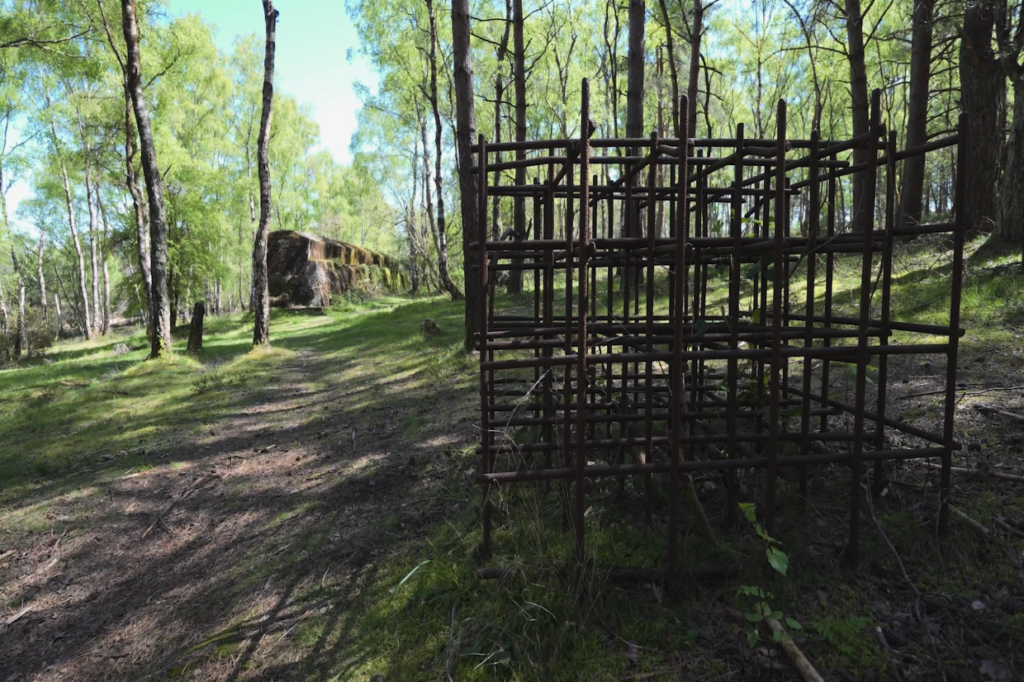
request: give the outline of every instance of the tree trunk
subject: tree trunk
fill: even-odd
[[[23,351],[28,352],[27,334],[25,324],[25,302],[26,298],[25,285],[19,262],[15,250],[12,245],[11,252],[14,270],[16,275],[19,295],[19,313],[14,348],[14,357],[16,360],[20,359]]]
[[[441,285],[454,301],[461,298],[462,294],[450,279],[448,268],[447,228],[446,227],[443,188],[442,159],[443,126],[440,114],[437,78],[437,52],[438,38],[433,0],[426,0],[429,18],[430,48],[429,53],[430,65],[430,96],[435,126],[435,151],[434,160],[435,164],[434,179],[436,190],[437,212],[438,268]]]
[[[54,304],[56,317],[55,324],[55,330],[57,338],[60,338],[63,328],[63,322],[62,313],[59,296],[55,292],[54,297]]]
[[[0,334],[7,336],[9,329],[9,325],[8,312],[4,293],[2,285],[2,277],[0,277]],[[3,211],[0,215],[3,219],[3,224],[5,229],[9,229],[9,224],[6,200],[4,193],[3,170],[2,165],[0,165],[0,211]]]
[[[37,276],[41,294],[40,299],[42,318],[44,323],[48,322],[48,310],[46,288],[43,265],[44,266],[45,233],[40,232],[40,237],[37,261]]]
[[[1006,150],[1006,162],[1000,189],[1000,217],[999,238],[1002,243],[1018,249],[1024,249],[1024,66],[1015,68],[1013,111],[1013,118]]]
[[[187,346],[187,354],[192,355],[198,355],[202,353],[204,319],[206,312],[205,302],[200,301],[195,304],[190,325],[190,329]]]
[[[525,53],[523,0],[513,0],[513,46],[515,113],[515,142],[525,142],[527,137],[527,129],[526,114],[527,110],[526,93]],[[521,196],[515,196],[513,207],[513,219],[514,237],[517,242],[526,238],[526,198]],[[521,293],[522,287],[523,270],[515,269],[509,272],[508,293],[513,294]],[[517,167],[515,173],[515,185],[520,186],[526,185],[526,167]],[[517,148],[515,157],[517,161],[525,160],[526,156],[525,150]]]
[[[260,217],[253,250],[254,331],[253,345],[268,345],[270,341],[269,330],[269,287],[267,267],[267,255],[271,210],[271,181],[269,165],[269,144],[274,88],[273,83],[276,46],[276,24],[279,13],[273,6],[272,0],[263,0],[266,34],[262,111],[257,150],[260,188]]]
[[[97,208],[103,224],[102,241],[99,257],[100,256],[102,275],[102,317],[101,334],[105,336],[110,333],[110,280],[106,245],[109,238],[109,225],[101,198],[99,184],[95,189]]]
[[[134,167],[134,132],[132,123],[130,95],[126,87],[125,131],[126,183],[132,199],[134,217],[136,230],[138,258],[144,286],[145,302],[145,313],[148,337],[152,340],[154,313],[152,290],[153,286],[150,257],[150,242],[144,202]]]
[[[96,203],[96,192],[92,182],[90,168],[87,161],[85,168],[85,182],[87,203],[89,218],[89,234],[91,273],[91,290],[93,335],[100,331],[101,322],[99,268],[97,248],[98,222]],[[89,154],[88,147],[85,152]]]
[[[471,245],[479,239],[480,220],[478,199],[479,175],[471,170],[476,163],[471,147],[477,140],[472,64],[469,4],[467,0],[452,0],[452,18],[453,62],[457,125],[456,129],[462,224],[463,261],[465,284],[465,324],[464,347],[467,352],[472,351],[475,334],[479,331],[480,319],[480,298],[483,294],[480,273],[474,271]]]
[[[1003,139],[1006,110],[1006,76],[992,47],[993,31],[999,9],[999,0],[980,0],[975,3],[969,3],[964,13],[959,60],[962,111],[968,127],[968,139],[974,143],[968,145],[966,165],[965,194],[967,229],[972,233],[991,232],[998,221],[1000,172],[1003,150]]]
[[[496,78],[495,91],[494,118],[494,142],[499,144],[502,140],[501,112],[504,93],[504,84],[502,75],[499,73]],[[491,234],[490,239],[496,241],[502,237],[500,211],[501,197],[495,192],[491,198]],[[493,183],[496,188],[500,186],[501,180],[501,172],[493,175]],[[496,162],[501,163],[503,155],[499,152],[495,156]],[[510,287],[509,293],[513,293]]]
[[[141,60],[135,0],[121,0],[122,14],[122,25],[126,43],[126,82],[131,95],[140,141],[143,168],[149,205],[153,316],[152,314],[153,332],[151,342],[151,358],[157,358],[172,351],[167,278],[167,229],[162,187],[162,178],[159,171],[150,119],[144,99],[141,69]]]
[[[437,224],[434,211],[432,182],[432,172],[430,162],[430,155],[428,151],[428,141],[426,123],[425,118],[419,121],[421,139],[424,152],[422,161],[423,165],[423,199],[426,216],[426,220],[434,246],[435,252],[440,252]]]
[[[128,68],[124,58],[118,49],[104,11],[103,0],[97,0],[97,4],[108,43],[121,68],[124,97],[125,161],[125,182],[132,199],[136,229],[138,255],[140,270],[143,278],[145,301],[145,315],[147,327],[147,335],[151,342],[153,338],[152,320],[153,318],[152,281],[149,236],[146,223],[145,208],[134,167],[135,150],[134,145],[135,135],[132,122],[132,101],[128,78]]]
[[[935,0],[914,0],[912,42],[906,144],[907,149],[927,143],[927,126],[929,101],[932,41],[932,25]],[[923,193],[925,173],[925,155],[908,157],[904,163],[903,187],[901,205],[902,222],[907,223],[920,223],[923,212]]]
[[[644,101],[644,76],[645,54],[644,32],[645,28],[645,0],[629,0],[628,19],[628,53],[627,57],[628,71],[626,121],[626,137],[635,139],[644,137],[643,105]]]
[[[82,320],[82,334],[87,339],[92,338],[92,323],[89,312],[89,299],[87,291],[87,281],[84,258],[74,213],[73,199],[67,174],[63,161],[61,161],[61,170],[70,230],[72,235],[72,240],[76,255]]]
[[[688,134],[692,137],[696,137],[696,129],[700,73],[701,37],[703,30],[703,6],[701,0],[694,0],[694,11],[691,41],[691,51],[689,69],[688,98]]]
[[[666,45],[671,81],[671,94],[672,102],[671,115],[672,119],[673,135],[678,137],[679,133],[678,108],[679,106],[679,86],[677,68],[675,56],[673,33],[669,17],[666,0],[659,0],[663,23],[666,36]]]
[[[0,283],[0,334],[5,335],[7,334],[9,325],[8,312],[4,293],[2,283]]]
[[[845,0],[846,25],[848,41],[848,58],[850,69],[851,106],[853,137],[867,133],[869,128],[869,105],[865,59],[863,28],[863,19],[860,0]],[[869,202],[875,200],[867,183],[868,177],[866,170],[853,174],[852,187],[853,196],[851,222],[853,231],[859,232],[872,227],[866,224],[869,214]],[[853,149],[853,161],[855,165],[867,162],[869,152],[865,144]]]

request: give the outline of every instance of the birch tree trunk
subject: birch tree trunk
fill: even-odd
[[[110,334],[110,281],[106,246],[109,238],[109,225],[101,197],[98,184],[95,189],[97,208],[103,224],[102,241],[100,251],[100,258],[102,274],[102,323],[100,331],[103,336]]]
[[[443,188],[442,161],[442,146],[443,128],[440,114],[437,78],[437,52],[438,38],[433,0],[426,0],[429,18],[430,46],[429,54],[430,64],[430,96],[435,126],[434,182],[436,187],[437,215],[438,271],[442,288],[455,300],[462,298],[462,294],[450,279],[448,268],[447,226],[446,228]]]
[[[157,358],[172,351],[167,278],[167,229],[161,177],[159,170],[150,120],[143,93],[138,28],[136,15],[135,0],[121,0],[122,14],[122,25],[127,48],[125,73],[127,86],[130,92],[139,134],[143,168],[147,191],[149,208],[153,314],[152,319],[151,358]]]
[[[478,332],[480,321],[479,301],[482,295],[480,272],[474,272],[471,244],[479,238],[480,220],[478,200],[479,176],[470,169],[477,163],[471,150],[477,135],[476,127],[472,64],[470,45],[470,17],[468,0],[452,0],[453,62],[457,127],[456,132],[462,221],[463,262],[465,282],[465,323],[464,348],[468,352],[473,349],[474,335]]]
[[[65,164],[59,150],[59,142],[57,137],[55,123],[51,113],[50,124],[55,152],[60,161],[61,175],[70,232],[77,260],[77,265],[82,324],[81,331],[86,339],[92,338],[92,323],[89,311],[89,299],[87,291],[87,280],[83,253],[75,216],[73,198]],[[47,108],[49,103],[47,95]]]
[[[0,334],[5,335],[9,332],[9,323],[7,306],[2,284],[2,277],[0,277]],[[0,165],[0,209],[2,212],[3,224],[6,229],[9,225],[7,211],[6,199],[4,194],[3,169]]]
[[[23,351],[27,351],[27,334],[25,324],[25,304],[26,296],[24,280],[18,259],[14,248],[12,245],[11,252],[14,270],[16,275],[19,297],[19,315],[17,325],[17,330],[14,347],[14,357],[16,360],[20,359]]]
[[[37,265],[37,276],[40,289],[40,298],[42,317],[44,323],[48,322],[48,310],[46,288],[43,265],[44,263],[45,233],[40,232],[40,238],[38,250]]]
[[[261,120],[257,148],[257,161],[260,186],[260,215],[253,251],[253,293],[254,327],[253,346],[269,345],[269,288],[267,266],[267,250],[271,212],[271,181],[269,165],[269,143],[274,91],[273,81],[276,46],[276,24],[279,13],[273,6],[272,0],[263,0],[266,40]]]
[[[2,283],[0,283],[0,334],[5,335],[7,334],[9,325],[8,312],[4,293]]]
[[[54,295],[54,304],[56,317],[55,324],[55,330],[57,338],[59,339],[63,330],[63,324],[62,311],[61,309],[59,296],[56,292]]]
[[[147,327],[147,335],[151,342],[153,338],[152,320],[154,319],[152,293],[152,280],[149,236],[147,226],[146,209],[134,166],[135,151],[134,146],[135,134],[132,121],[132,104],[127,65],[116,44],[104,11],[103,0],[96,0],[108,43],[121,68],[124,97],[125,163],[125,182],[132,200],[136,232],[136,242],[140,270],[144,285],[145,320]]]
[[[85,180],[87,204],[89,219],[89,238],[91,262],[91,286],[92,318],[93,324],[92,331],[94,335],[100,331],[101,323],[99,268],[97,248],[98,232],[98,220],[96,204],[96,190],[92,183],[90,166],[86,161],[85,170]],[[85,153],[89,153],[88,148]]]

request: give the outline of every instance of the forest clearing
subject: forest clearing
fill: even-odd
[[[1014,679],[1024,637],[1024,594],[1019,579],[1024,552],[1024,498],[1020,493],[1024,426],[1018,418],[978,412],[978,404],[1023,414],[1024,350],[1018,276],[999,261],[969,269],[957,431],[966,446],[955,462],[978,473],[955,475],[957,506],[986,530],[954,517],[949,536],[934,543],[936,471],[911,463],[891,466],[888,486],[871,513],[899,553],[898,563],[873,523],[865,526],[863,558],[852,568],[840,561],[845,508],[830,501],[834,477],[817,475],[806,513],[787,482],[781,505],[789,577],[765,574],[752,525],[727,528],[717,549],[704,545],[690,518],[684,522],[685,556],[743,564],[730,578],[671,584],[615,580],[596,571],[571,592],[572,534],[559,527],[553,492],[539,498],[518,490],[519,504],[501,503],[505,575],[499,580],[478,580],[479,506],[475,482],[475,362],[461,353],[459,305],[439,299],[392,297],[338,305],[322,314],[274,311],[275,349],[249,351],[248,320],[235,314],[212,323],[200,361],[181,355],[146,363],[143,335],[67,344],[3,377],[0,429],[9,436],[0,461],[4,483],[0,505],[0,564],[3,604],[0,665],[10,679],[57,680],[128,679],[533,679],[572,680],[765,679],[766,671],[791,676],[789,661],[767,643],[750,646],[735,590],[757,584],[772,593],[772,606],[804,626],[797,642],[827,679],[934,679],[938,662],[949,679]],[[624,516],[588,516],[595,558],[658,566],[658,524],[644,531],[641,509],[627,500],[612,501]],[[940,379],[927,367],[900,367],[893,382],[915,423],[928,424],[941,414]],[[941,272],[909,270],[893,297],[906,311],[933,303],[946,287]],[[916,598],[929,614],[923,624],[911,621]],[[434,319],[442,334],[423,334],[423,318]],[[913,259],[921,265],[935,256],[930,246]],[[708,480],[707,498],[721,494]]]
[[[1024,682],[1024,0],[451,0],[0,0],[0,682],[210,680],[467,681]]]

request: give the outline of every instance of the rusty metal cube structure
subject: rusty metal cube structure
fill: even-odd
[[[741,124],[733,139],[688,139],[685,96],[680,108],[682,139],[590,139],[589,84],[583,81],[579,138],[488,145],[482,135],[476,148],[480,234],[470,257],[486,293],[480,297],[480,473],[484,553],[491,553],[492,488],[529,481],[557,481],[565,525],[574,527],[578,567],[584,564],[588,478],[642,476],[649,519],[652,476],[667,477],[667,541],[665,575],[681,571],[679,552],[681,485],[695,471],[721,474],[730,511],[736,507],[735,471],[764,469],[762,493],[767,532],[775,532],[780,467],[798,467],[800,496],[806,499],[808,467],[839,464],[850,467],[848,558],[857,558],[863,479],[870,462],[876,487],[885,461],[936,458],[940,461],[939,530],[948,524],[951,456],[959,447],[953,431],[963,253],[963,156],[958,153],[953,222],[909,224],[896,216],[897,168],[907,158],[963,144],[963,131],[902,152],[880,122],[880,92],[873,93],[869,132],[843,141],[786,139],[786,102],[778,102],[776,139],[746,139]],[[894,241],[938,234],[950,244],[951,292],[947,325],[922,324],[897,320],[890,303]],[[946,357],[944,425],[938,434],[893,418],[887,390],[889,356],[938,353]],[[517,199],[532,210],[531,234],[497,236],[489,231],[489,210]],[[834,315],[836,264],[860,264],[859,316]],[[851,211],[839,205],[843,177],[864,182],[863,230],[853,231]],[[498,295],[498,272],[532,275],[532,287],[511,306]],[[829,393],[836,362],[856,377],[853,404],[836,400]],[[709,281],[727,271],[727,306],[709,306]],[[546,176],[528,183],[500,184],[501,174],[521,167]],[[839,157],[857,148],[863,152],[859,164]],[[794,219],[796,197],[803,202],[802,220]],[[517,152],[515,160],[502,160],[502,152]]]

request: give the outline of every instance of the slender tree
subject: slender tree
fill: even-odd
[[[14,355],[15,359],[20,359],[23,351],[27,351],[27,335],[25,319],[26,309],[26,288],[24,279],[16,252],[12,245],[11,254],[15,274],[16,274],[19,298],[19,313],[14,348]]]
[[[145,204],[135,168],[135,133],[132,118],[132,100],[129,85],[127,64],[115,40],[106,16],[102,0],[97,0],[101,20],[110,50],[115,57],[121,70],[124,99],[123,115],[125,136],[124,149],[125,171],[125,183],[131,197],[136,236],[136,244],[139,268],[142,276],[145,301],[147,331],[151,341],[153,337],[152,321],[155,317],[152,296],[152,279],[150,255],[150,243]]]
[[[483,294],[480,284],[480,273],[474,272],[471,246],[479,236],[480,222],[478,199],[479,176],[472,169],[476,162],[471,148],[477,138],[473,80],[473,70],[470,46],[471,26],[468,0],[452,0],[453,67],[457,125],[456,132],[461,205],[463,257],[465,282],[465,327],[464,346],[467,352],[472,350],[474,337],[478,330],[480,322],[479,299]]]
[[[253,249],[254,346],[269,344],[269,285],[267,267],[267,253],[271,212],[271,182],[269,162],[269,147],[274,91],[273,81],[276,46],[276,24],[279,13],[273,6],[272,0],[263,0],[266,35],[261,121],[257,149],[260,190],[260,218]]]
[[[68,218],[68,223],[77,260],[77,270],[81,311],[82,333],[87,339],[92,337],[92,331],[93,327],[90,315],[89,297],[87,291],[87,279],[81,241],[77,227],[73,193],[71,188],[66,166],[61,151],[54,118],[50,104],[49,92],[44,91],[44,102],[49,115],[50,130],[55,154],[60,165],[62,184]]]
[[[515,114],[515,142],[525,142],[527,135],[526,69],[525,62],[524,17],[522,0],[513,0],[513,47]],[[526,198],[518,195],[514,198],[513,211],[513,225],[516,241],[523,240],[526,236]],[[509,274],[508,292],[513,294],[521,292],[523,271],[515,268]],[[526,184],[526,168],[520,165],[515,172],[515,185],[521,186]],[[523,161],[526,157],[526,151],[520,148],[516,150],[516,161]]]
[[[45,233],[40,231],[40,237],[37,258],[37,277],[40,290],[40,304],[42,316],[44,323],[48,321],[48,310],[46,288],[43,265],[44,263]]]
[[[704,8],[701,0],[694,0],[693,11],[693,24],[691,36],[691,51],[689,69],[688,96],[688,129],[690,136],[696,136],[696,129],[700,73],[701,39],[703,31],[703,24]]]
[[[645,33],[645,17],[646,13],[645,0],[629,0],[628,31],[628,50],[627,59],[628,69],[626,123],[626,136],[635,139],[644,137],[643,105],[644,101]]]
[[[126,44],[126,82],[132,100],[140,141],[143,169],[149,205],[153,313],[151,343],[151,358],[158,358],[172,351],[168,281],[167,225],[161,177],[157,160],[151,124],[143,93],[138,27],[135,0],[121,0],[122,14],[122,26]]]
[[[435,127],[434,134],[434,156],[435,168],[433,177],[436,189],[437,221],[437,252],[439,277],[442,288],[455,300],[461,298],[462,294],[451,280],[448,268],[448,240],[443,188],[442,160],[443,156],[443,124],[440,111],[437,71],[437,53],[438,37],[435,10],[433,0],[426,0],[429,24],[429,68],[430,72],[429,89],[429,99],[432,107]]]

